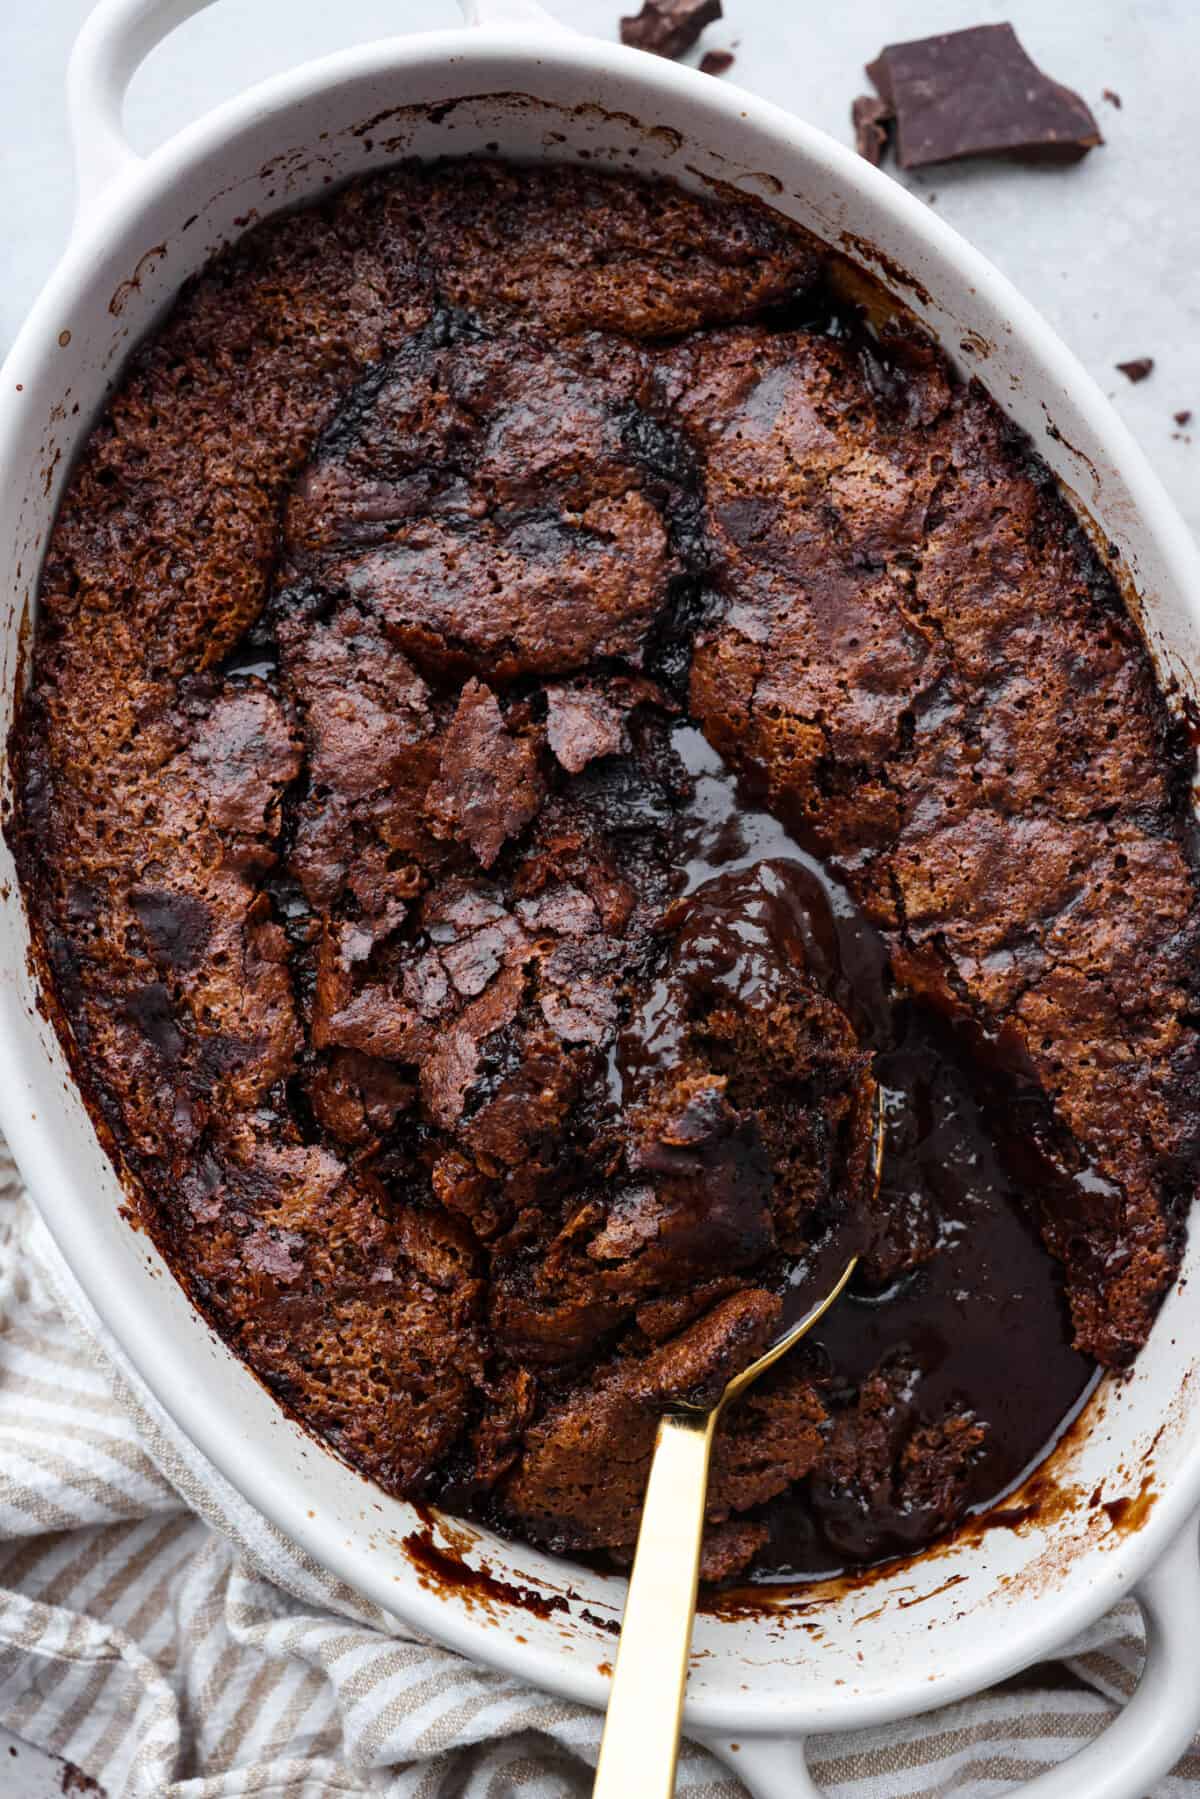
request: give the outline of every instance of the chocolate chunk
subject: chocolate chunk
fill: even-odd
[[[1116,364],[1118,371],[1125,375],[1131,383],[1137,384],[1143,381],[1152,373],[1154,366],[1154,359],[1150,357],[1141,357]]]
[[[879,166],[888,143],[890,124],[894,116],[891,105],[885,100],[868,95],[856,97],[852,103],[851,117],[855,135],[855,146],[858,153],[874,166]]]
[[[639,15],[622,17],[620,21],[620,38],[625,45],[672,58],[680,57],[695,43],[704,28],[722,17],[721,0],[645,0]]]
[[[1120,95],[1110,88],[1107,87],[1102,90],[1102,98],[1119,111],[1122,107],[1122,101]]]
[[[143,887],[131,889],[130,907],[137,919],[151,951],[160,961],[177,970],[188,970],[195,967],[210,939],[213,922],[209,908],[195,898],[185,894]]]
[[[467,682],[443,744],[440,772],[427,791],[425,809],[432,832],[442,838],[464,837],[485,869],[493,866],[506,840],[521,830],[535,815],[545,794],[535,742],[510,736],[494,694],[479,681]]]
[[[702,72],[715,76],[723,75],[733,66],[735,59],[732,51],[721,49],[711,49],[702,56],[699,67]]]
[[[866,71],[882,96],[896,111],[897,160],[904,169],[975,156],[1002,155],[1049,160],[1075,161],[1103,141],[1094,116],[1079,95],[1044,75],[1028,57],[1010,24],[980,26],[885,47]]]
[[[1192,413],[1191,409],[1182,409],[1173,414],[1174,422],[1181,427],[1186,427],[1190,422],[1192,418]]]
[[[185,1046],[185,1038],[179,1026],[169,990],[162,982],[151,982],[129,992],[123,1003],[123,1009],[128,1018],[159,1053],[167,1064],[175,1064],[181,1059]]]

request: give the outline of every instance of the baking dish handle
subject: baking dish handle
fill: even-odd
[[[87,17],[72,50],[67,72],[67,101],[77,180],[77,221],[87,219],[108,192],[139,167],[140,159],[127,141],[123,124],[123,103],[128,85],[137,68],[159,41],[209,4],[212,0],[99,0]]]
[[[560,33],[576,34],[556,19],[536,0],[458,0],[466,25],[488,28],[508,26],[543,29],[548,28]]]
[[[1010,1792],[1016,1799],[1141,1799],[1185,1754],[1200,1723],[1200,1547],[1197,1518],[1193,1517],[1135,1590],[1144,1616],[1147,1649],[1144,1668],[1135,1692],[1113,1722],[1082,1750]],[[705,1736],[706,1744],[744,1784],[754,1799],[821,1799],[808,1769],[803,1744],[796,1739],[746,1737],[736,1743]]]
[[[89,216],[106,194],[139,167],[140,159],[127,141],[123,124],[123,104],[131,77],[156,45],[184,22],[211,4],[214,0],[100,0],[87,17],[74,46],[68,67],[67,100],[76,167],[79,219]],[[534,0],[458,0],[466,23],[489,28],[522,28],[561,33],[568,31]]]

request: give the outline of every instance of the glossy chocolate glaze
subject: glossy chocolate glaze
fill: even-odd
[[[811,1256],[793,1263],[789,1308],[799,1313],[832,1284],[849,1253],[864,1253],[864,1267],[809,1339],[825,1402],[835,1411],[881,1363],[900,1362],[909,1372],[895,1421],[898,1428],[935,1422],[957,1404],[985,1427],[968,1476],[966,1506],[975,1511],[996,1502],[1047,1452],[1096,1380],[1095,1363],[1073,1349],[1059,1269],[1041,1242],[1036,1223],[1039,1196],[1056,1172],[1036,1154],[1025,1122],[1031,1103],[1004,1089],[968,1043],[943,1021],[890,994],[886,948],[845,889],[774,815],[755,806],[699,731],[681,723],[672,740],[697,783],[675,826],[688,894],[714,896],[745,871],[769,871],[775,894],[775,935],[798,934],[809,967],[845,1009],[872,1050],[885,1105],[885,1151],[874,1242],[856,1218],[815,1243]],[[760,1573],[783,1578],[815,1576],[922,1547],[939,1526],[924,1508],[899,1509],[878,1493],[868,1511],[857,1492],[840,1491],[820,1473],[766,1508],[771,1540],[757,1559]],[[872,1278],[871,1268],[886,1268],[889,1237],[925,1241],[928,1259],[896,1280]],[[770,927],[747,925],[744,912],[737,923],[741,939],[770,935]]]

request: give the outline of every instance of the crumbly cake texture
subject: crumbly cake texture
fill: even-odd
[[[11,833],[72,1058],[134,1179],[159,1242],[207,1316],[298,1417],[390,1492],[439,1496],[562,1549],[629,1550],[658,1410],[673,1397],[713,1392],[770,1339],[787,1267],[839,1228],[858,1233],[881,1281],[937,1253],[928,1231],[868,1200],[872,1079],[861,1032],[808,965],[802,921],[777,866],[761,860],[687,890],[679,819],[697,786],[677,747],[689,723],[834,872],[888,948],[896,987],[950,1018],[998,1083],[1031,1148],[1044,1240],[1063,1264],[1077,1345],[1112,1366],[1136,1354],[1177,1265],[1194,1168],[1196,893],[1187,840],[1184,760],[1133,625],[1048,478],[986,396],[913,335],[870,336],[827,321],[819,249],[760,206],[578,171],[463,164],[356,181],[322,205],[256,229],[187,286],[164,327],[139,350],[75,469],[44,564],[32,686],[13,742],[21,797]],[[932,1534],[957,1517],[983,1422],[962,1405],[901,1432],[903,1374],[885,1366],[847,1398],[815,1357],[798,1355],[753,1391],[721,1430],[711,1492],[707,1574],[736,1572],[764,1548],[763,1508],[807,1478],[866,1510],[881,1495]]]

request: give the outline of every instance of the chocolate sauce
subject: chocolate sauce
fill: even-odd
[[[809,1339],[826,1404],[836,1413],[880,1364],[903,1369],[902,1407],[908,1428],[935,1423],[954,1408],[985,1426],[965,1493],[969,1510],[983,1509],[1009,1491],[1053,1445],[1095,1381],[1094,1363],[1073,1349],[1058,1266],[1043,1246],[1036,1227],[1039,1183],[1055,1176],[1025,1143],[1005,1141],[1024,1131],[1024,1108],[1012,1106],[971,1047],[939,1019],[890,994],[886,946],[843,887],[773,814],[757,808],[698,730],[682,723],[673,732],[673,746],[694,779],[694,792],[675,820],[678,862],[687,873],[679,909],[709,958],[708,978],[730,982],[770,979],[770,960],[793,944],[823,988],[842,1005],[873,1054],[885,1110],[885,1160],[876,1210],[865,1245],[855,1230],[834,1230],[791,1270],[790,1309],[800,1312],[832,1284],[850,1252],[865,1249],[861,1272]],[[766,1508],[771,1542],[758,1559],[768,1578],[815,1576],[921,1547],[939,1528],[927,1508],[897,1505],[811,1480]],[[612,1075],[622,1093],[639,1056],[670,1059],[673,1028],[666,983],[661,983],[615,1054]],[[889,1260],[911,1262],[915,1252],[921,1265],[889,1280]]]

